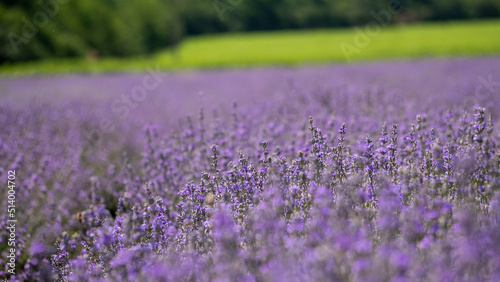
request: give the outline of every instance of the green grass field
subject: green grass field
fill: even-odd
[[[106,72],[139,71],[148,66],[158,66],[162,69],[219,68],[224,67],[244,67],[270,65],[294,65],[308,63],[342,63],[356,61],[381,60],[408,58],[467,56],[482,56],[500,54],[500,20],[452,22],[440,23],[424,23],[392,26],[381,29],[377,35],[369,36],[364,46],[355,44],[356,32],[354,28],[319,30],[267,32],[190,37],[185,40],[179,47],[175,55],[166,50],[150,56],[121,59],[108,58],[95,61],[88,61],[84,59],[54,60],[0,66],[0,75],[14,75],[71,72]],[[348,60],[341,48],[342,43],[357,48]],[[361,31],[366,26],[360,26]]]

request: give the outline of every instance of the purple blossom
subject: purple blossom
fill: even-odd
[[[6,99],[0,106],[0,174],[5,181],[7,170],[15,170],[19,175],[16,191],[18,225],[16,231],[16,276],[9,275],[6,268],[0,269],[0,278],[24,281],[66,280],[87,281],[327,281],[497,280],[500,275],[500,163],[497,109],[500,95],[491,95],[491,100],[474,109],[449,108],[449,102],[467,98],[481,69],[500,73],[498,59],[488,59],[386,63],[316,68],[176,74],[165,78],[170,84],[134,110],[127,120],[118,120],[104,103],[124,91],[136,77],[131,75],[88,78],[114,93],[79,101],[60,96],[50,104],[31,108],[20,104],[24,96],[14,103],[9,92],[23,89],[19,79],[1,79]],[[7,214],[0,214],[0,254],[4,263],[8,251]],[[32,85],[67,81],[62,78],[28,78]],[[114,130],[105,134],[99,131],[101,120],[113,120]],[[275,86],[288,76],[294,82],[282,90]],[[38,91],[50,98],[53,90],[41,84]],[[56,84],[65,91],[70,91],[70,84]],[[7,211],[7,201],[1,201],[0,210]],[[456,86],[454,75],[461,78],[460,87]],[[204,89],[204,98],[198,98],[199,89]],[[239,105],[231,103],[236,92]],[[67,80],[83,81],[79,76]]]

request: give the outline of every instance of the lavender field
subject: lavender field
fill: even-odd
[[[158,73],[152,65],[148,72],[133,74],[80,75],[0,78],[0,173],[2,181],[0,201],[0,279],[16,281],[426,281],[500,281],[500,57],[384,62],[347,65]]]

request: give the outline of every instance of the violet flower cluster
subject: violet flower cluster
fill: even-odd
[[[416,111],[408,101],[395,101],[391,93],[378,93],[377,102],[392,106],[381,112],[373,107],[365,91],[349,97],[318,91],[284,99],[273,104],[284,103],[295,115],[278,118],[281,110],[268,105],[240,108],[235,104],[230,114],[209,116],[202,107],[197,118],[189,117],[172,130],[149,124],[139,134],[134,127],[118,124],[116,131],[97,141],[82,134],[99,122],[87,109],[74,104],[31,108],[30,113],[5,106],[0,107],[0,149],[2,176],[9,169],[16,169],[22,182],[18,187],[17,273],[13,276],[0,268],[0,278],[22,281],[412,281],[499,281],[500,277],[500,168],[499,129],[491,108],[448,109],[438,106]],[[0,212],[0,260],[6,258],[6,217]],[[339,103],[337,99],[350,99],[351,103]],[[2,200],[0,207],[2,212],[6,204]]]

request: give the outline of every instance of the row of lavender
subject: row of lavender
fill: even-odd
[[[75,104],[31,107],[28,112],[3,106],[0,110],[0,159],[2,179],[8,170],[16,170],[20,178],[16,195],[19,225],[16,240],[16,276],[9,275],[6,267],[0,270],[0,277],[21,280],[40,280],[179,281],[183,280],[254,281],[355,280],[359,281],[414,280],[500,280],[500,160],[498,127],[487,109],[476,107],[465,112],[459,109],[447,110],[438,106],[426,109],[417,115],[415,104],[383,92],[348,94],[319,92],[300,94],[254,108],[238,108],[235,103],[231,114],[209,116],[202,107],[197,118],[186,118],[174,132],[150,124],[141,133],[125,125],[104,137],[88,135],[99,122],[93,111]],[[1,201],[0,251],[3,263],[7,257],[6,200]],[[136,148],[141,139],[145,148]]]

